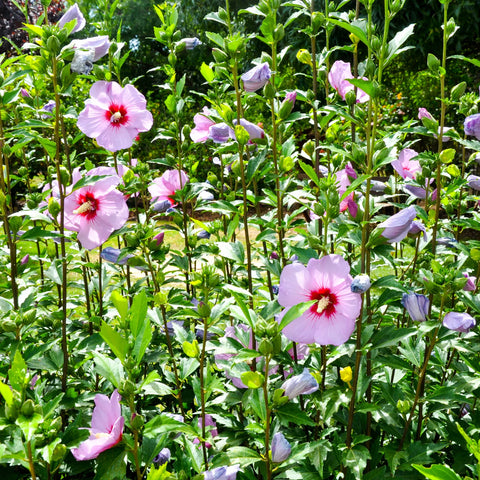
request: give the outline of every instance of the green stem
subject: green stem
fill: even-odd
[[[200,381],[201,410],[202,432],[202,437],[201,442],[204,461],[205,469],[208,470],[208,458],[206,444],[205,440],[206,434],[206,422],[205,399],[204,370],[207,337],[207,317],[204,317],[203,328],[204,329],[203,334],[202,351],[201,349],[199,377]]]
[[[269,406],[268,393],[268,377],[270,356],[266,354],[265,359],[265,379],[263,385],[263,393],[266,412],[265,427],[265,459],[267,475],[267,480],[271,480],[272,476],[271,466],[270,449],[270,424],[271,410]]]
[[[27,451],[29,468],[32,480],[36,480],[37,477],[36,476],[33,459],[32,452],[31,443],[29,440],[27,443]]]

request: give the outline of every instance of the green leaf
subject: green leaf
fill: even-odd
[[[136,361],[137,366],[140,363],[152,338],[152,331],[150,321],[148,318],[142,324],[142,328],[137,337],[134,346],[133,351],[133,355]]]
[[[353,34],[368,47],[371,48],[370,43],[367,37],[366,28],[367,30],[367,25],[365,20],[357,20],[350,23],[346,21],[333,19],[332,17],[328,17],[328,22],[341,27]]]
[[[9,369],[8,374],[9,379],[12,389],[18,392],[22,392],[26,384],[27,366],[25,362],[19,349],[17,349],[15,353],[11,368]]]
[[[206,35],[209,40],[210,40],[222,49],[224,49],[225,45],[224,42],[224,38],[219,34],[212,32],[205,32]]]
[[[177,106],[176,97],[172,94],[170,94],[165,100],[165,102],[164,102],[167,108],[170,113],[175,113],[176,111],[176,104]]]
[[[203,62],[200,68],[200,72],[205,79],[207,83],[211,83],[215,79],[215,75],[213,69],[208,65],[204,62]]]
[[[372,347],[377,349],[397,345],[398,341],[399,342],[406,339],[416,333],[419,330],[413,327],[409,328],[398,328],[391,326],[386,326],[378,330],[371,339]]]
[[[315,423],[309,418],[305,412],[301,410],[297,404],[289,403],[277,409],[276,413],[279,420],[284,426],[288,426],[289,423],[292,423],[296,425],[300,425],[315,426]]]
[[[104,341],[108,344],[115,356],[116,356],[123,364],[125,360],[128,353],[128,341],[117,332],[104,321],[102,323],[100,331],[100,335]]]
[[[454,55],[447,57],[450,59],[457,59],[468,62],[476,66],[476,67],[480,67],[480,60],[466,57],[462,55]]]
[[[147,311],[147,299],[146,294],[144,289],[140,293],[135,296],[132,305],[130,309],[130,329],[135,339],[143,328],[143,323],[145,322]]]
[[[83,177],[73,185],[72,189],[70,193],[72,193],[80,188],[87,186],[92,185],[98,182],[98,181],[108,177],[108,175],[96,175],[92,176],[87,176]]]
[[[249,448],[240,446],[235,446],[228,449],[226,453],[230,460],[231,464],[240,464],[242,468],[260,461],[262,461],[262,457],[255,451]]]
[[[3,397],[5,401],[5,403],[9,406],[13,404],[13,393],[10,387],[2,382],[0,382],[0,393]]]
[[[392,40],[388,43],[387,50],[387,55],[384,61],[384,68],[399,54],[414,47],[409,46],[402,48],[401,47],[414,32],[415,24],[411,24],[405,28],[397,33]]]
[[[9,217],[26,216],[33,220],[46,221],[44,222],[51,223],[52,219],[46,215],[35,210],[23,210],[9,215]]]
[[[428,468],[421,465],[412,464],[412,466],[425,476],[427,479],[434,480],[462,480],[460,476],[457,474],[448,466],[435,464]]]
[[[25,241],[35,241],[43,239],[52,238],[59,238],[62,236],[57,232],[49,231],[42,227],[37,226],[30,229],[25,232],[25,233],[21,235],[20,240]]]
[[[303,313],[317,302],[313,299],[312,301],[304,302],[298,304],[294,306],[289,308],[288,310],[281,320],[279,328],[282,329],[284,328],[294,320],[301,316]]]
[[[121,319],[124,320],[127,318],[128,310],[128,299],[121,294],[120,292],[115,290],[111,293],[111,297],[112,302],[117,310],[119,314]]]
[[[183,422],[178,421],[165,415],[158,415],[144,425],[143,435],[146,437],[155,438],[162,434],[171,432],[180,433],[185,433],[190,436],[195,437],[199,434],[194,428],[187,424]]]
[[[366,80],[361,78],[352,78],[346,80],[366,93],[373,99],[377,97],[379,93],[380,89],[378,85],[375,81]]]
[[[245,258],[244,248],[242,243],[239,241],[233,242],[216,242],[219,249],[219,254],[223,257],[232,260],[241,265],[244,264]]]
[[[116,448],[112,448],[100,454],[96,461],[97,467],[96,475],[93,480],[122,480],[126,478],[126,464],[125,459],[126,453],[123,447],[118,447]]]
[[[16,423],[21,429],[24,436],[27,442],[32,440],[39,426],[43,422],[43,418],[40,414],[36,413],[34,415],[28,418],[22,415],[17,418]]]
[[[315,184],[318,188],[320,186],[320,182],[318,177],[314,169],[311,165],[305,163],[300,160],[297,161],[302,169],[307,175]]]
[[[114,360],[109,358],[98,352],[93,353],[95,359],[96,367],[98,374],[109,380],[117,389],[124,378],[124,372],[122,364],[118,358]]]
[[[249,388],[254,389],[260,388],[263,385],[264,381],[264,376],[259,372],[248,371],[241,374],[241,382]]]

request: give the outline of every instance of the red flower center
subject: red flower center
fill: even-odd
[[[87,192],[87,193],[79,195],[77,202],[78,202],[78,208],[72,212],[75,214],[81,215],[85,217],[89,220],[93,219],[96,215],[96,211],[98,210],[99,204],[98,200],[94,196],[91,192]]]
[[[335,306],[338,302],[337,296],[331,292],[329,288],[320,288],[319,290],[311,292],[310,297],[311,300],[316,300],[317,302],[310,307],[310,311],[315,314],[319,315],[324,313],[327,318],[335,314],[336,310]]]
[[[111,104],[105,114],[106,119],[115,127],[119,127],[127,122],[129,117],[128,117],[126,108],[123,105]]]

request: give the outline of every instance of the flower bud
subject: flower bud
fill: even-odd
[[[351,382],[353,377],[352,368],[349,366],[346,367],[341,369],[340,372],[340,377],[343,382],[347,383]]]
[[[427,65],[430,70],[434,73],[437,73],[440,66],[440,62],[438,58],[434,55],[430,53],[429,52],[427,59]]]
[[[291,452],[291,446],[284,436],[281,432],[278,432],[273,435],[271,449],[272,462],[276,463],[280,463],[286,460],[290,456]]]
[[[64,444],[60,443],[55,446],[55,447],[52,454],[52,461],[54,462],[58,462],[62,460],[65,456],[67,452],[67,448]]]
[[[430,303],[428,298],[424,295],[412,292],[408,294],[404,293],[401,302],[409,314],[413,321],[417,321],[421,322],[425,321],[428,314],[429,306]]]
[[[312,60],[311,54],[305,49],[300,49],[297,53],[296,57],[298,61],[299,61],[304,64],[310,65],[311,66],[313,65]]]
[[[247,130],[241,125],[236,125],[235,128],[235,136],[237,140],[240,145],[245,145],[249,142],[250,136]]]
[[[145,422],[145,420],[143,416],[138,414],[135,414],[131,417],[133,417],[131,420],[131,425],[133,429],[138,431],[139,430],[142,428]]]
[[[211,312],[211,308],[208,303],[202,301],[200,302],[199,302],[197,307],[197,311],[200,317],[204,318],[208,318],[210,316]]]
[[[29,399],[27,399],[22,405],[21,410],[21,414],[26,417],[29,418],[33,416],[34,412],[34,405],[35,407],[33,400]]]
[[[317,380],[312,376],[306,367],[301,374],[288,379],[289,380],[285,381],[281,388],[285,390],[285,394],[290,400],[301,394],[309,394],[314,392],[318,390],[319,386]]]
[[[213,56],[215,60],[217,63],[221,63],[227,60],[228,59],[228,55],[224,52],[221,50],[217,48],[213,48],[212,51]]]
[[[272,83],[268,82],[264,85],[263,89],[263,93],[266,99],[273,99],[275,96],[275,88]]]
[[[262,339],[258,347],[258,351],[263,355],[265,356],[269,355],[273,353],[273,346],[269,339],[265,338],[263,339]]]
[[[365,274],[361,274],[361,275],[356,276],[353,280],[351,284],[351,291],[354,293],[363,293],[367,291],[370,287],[371,286],[371,282],[369,276]]]
[[[451,94],[450,96],[452,101],[459,101],[460,99],[464,94],[467,86],[466,82],[462,82],[454,86],[451,90]]]
[[[345,95],[345,100],[347,104],[347,105],[351,106],[355,105],[357,101],[357,97],[354,90],[349,90]]]
[[[57,200],[56,198],[52,197],[51,196],[48,202],[48,211],[50,215],[55,219],[58,215],[61,209],[60,205]]]
[[[397,408],[399,412],[403,414],[407,414],[410,410],[411,409],[411,405],[409,401],[407,400],[403,400],[399,399],[397,402]]]
[[[169,461],[171,457],[171,453],[169,449],[167,448],[163,448],[159,453],[153,460],[153,462],[159,465],[163,465]]]
[[[289,116],[292,111],[295,104],[296,98],[297,93],[294,91],[286,94],[285,98],[281,105],[279,109],[278,115],[281,120],[285,120]]]
[[[446,29],[446,33],[448,38],[449,38],[456,32],[457,28],[455,21],[451,16],[447,22]]]
[[[52,35],[47,40],[46,45],[47,49],[52,55],[57,56],[60,51],[60,49],[61,45],[59,40],[56,36]]]

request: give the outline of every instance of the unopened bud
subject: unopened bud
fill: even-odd
[[[61,208],[56,198],[52,197],[51,196],[48,202],[48,211],[53,218],[56,218],[60,212]]]

